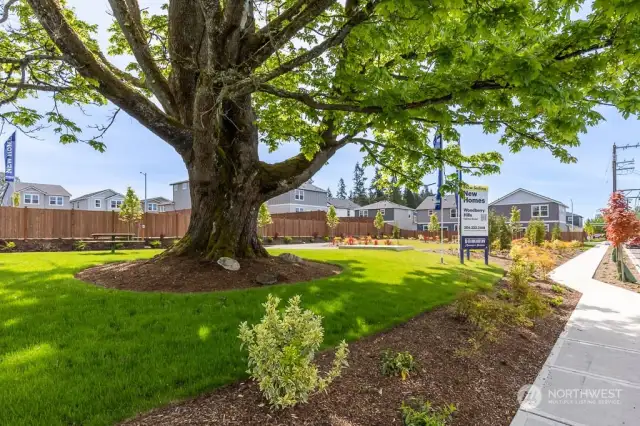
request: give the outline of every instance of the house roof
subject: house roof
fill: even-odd
[[[539,194],[525,189],[523,188],[519,188],[499,198],[490,203],[489,206],[494,205],[514,194],[518,192],[525,192],[529,194],[546,200],[550,202],[556,203],[565,207],[569,207],[567,205],[562,202]]]
[[[73,202],[85,199],[87,199],[101,193],[111,191],[113,194],[105,198],[110,198],[116,196],[124,197],[124,195],[117,192],[111,189],[105,189],[103,190],[102,190],[87,194],[85,194],[69,201]]]
[[[375,203],[368,205],[360,207],[359,209],[388,209],[386,208],[393,209],[397,209],[412,210],[414,210],[410,208],[402,205],[387,201],[380,201]]]
[[[326,193],[327,191],[326,190],[314,185],[310,183],[303,183],[298,189],[306,190],[310,191],[321,192]]]
[[[171,185],[176,185],[184,183],[188,183],[190,181],[186,180],[181,180],[183,181],[179,181],[168,184]]]
[[[34,190],[42,193],[46,195],[72,196],[69,192],[60,185],[45,184],[22,182],[15,182],[15,192],[21,192],[25,190]]]
[[[336,208],[347,209],[359,209],[360,207],[359,205],[352,201],[348,199],[332,198],[328,198],[328,204],[332,205]]]
[[[172,201],[164,197],[160,197],[162,196],[158,197],[149,198],[146,200],[148,203],[165,204],[169,204],[173,203]],[[145,200],[140,200],[142,204],[143,202],[144,204]]]
[[[431,210],[435,209],[435,196],[430,196],[423,200],[417,208],[417,210]],[[449,194],[444,196],[441,203],[441,207],[446,209],[447,208],[456,208],[456,198],[454,194]]]

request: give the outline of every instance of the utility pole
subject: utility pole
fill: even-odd
[[[613,145],[612,166],[613,180],[612,179],[613,184],[613,188],[612,192],[616,192],[617,190],[617,147],[615,143]]]
[[[571,232],[574,232],[574,224],[575,218],[574,214],[573,201],[574,200],[570,199],[571,203],[571,217],[572,221],[571,222]]]
[[[140,174],[144,175],[144,182],[145,180],[144,189],[144,202],[143,223],[144,237],[146,237],[146,226],[147,208],[148,210],[147,202],[148,204],[147,197],[147,173],[145,172],[140,172]]]

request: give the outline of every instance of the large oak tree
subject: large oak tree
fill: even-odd
[[[188,233],[171,253],[213,257],[224,255],[240,257],[266,254],[257,240],[257,211],[264,201],[300,185],[316,173],[342,146],[359,143],[367,165],[380,164],[384,175],[396,177],[398,185],[415,186],[424,174],[445,163],[478,174],[495,173],[502,157],[492,152],[464,157],[454,143],[439,152],[430,148],[429,139],[437,128],[447,141],[457,140],[460,125],[480,125],[486,133],[500,133],[500,142],[516,152],[526,146],[548,149],[563,162],[576,161],[566,149],[579,144],[578,135],[604,118],[595,109],[601,104],[614,106],[626,116],[638,113],[638,92],[640,24],[635,3],[623,0],[415,0],[172,0],[158,13],[152,13],[136,0],[108,0],[114,17],[108,49],[103,53],[95,39],[96,27],[80,21],[62,0],[8,0],[0,22],[0,119],[29,132],[43,122],[53,123],[62,143],[85,141],[100,150],[105,148],[100,138],[109,125],[99,126],[97,135],[89,136],[57,106],[112,103],[174,148],[186,164],[191,188],[192,214]],[[258,156],[259,139],[273,149],[292,140],[300,144],[302,153],[277,164],[264,163]],[[35,110],[21,101],[45,91],[55,103],[50,111]],[[133,61],[125,69],[116,67],[111,60],[121,54]]]

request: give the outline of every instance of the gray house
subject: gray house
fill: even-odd
[[[355,217],[355,210],[356,210],[362,207],[348,199],[332,198],[328,198],[328,205],[334,206],[336,213],[338,217]]]
[[[397,225],[400,229],[409,230],[416,230],[415,214],[415,210],[408,207],[387,201],[381,201],[369,205],[363,206],[355,210],[355,215],[358,217],[369,217],[372,221],[380,210],[386,224]]]
[[[573,225],[573,231],[582,231],[584,223],[583,222],[583,216],[573,213],[568,213],[567,216],[567,225],[570,231],[571,230]]]
[[[326,190],[309,183],[304,183],[299,188],[286,192],[267,201],[267,205],[270,213],[283,213],[294,212],[317,211],[327,211],[328,207],[327,205],[328,199]]]
[[[567,224],[567,206],[563,202],[520,188],[489,204],[489,210],[505,217],[509,220],[511,215],[511,210],[513,206],[517,207],[520,211],[520,225],[525,229],[528,225],[529,221],[533,218],[539,218],[545,223],[545,227],[549,232],[557,223],[562,231],[571,231],[571,224]]]
[[[169,200],[164,197],[154,197],[146,200],[147,209],[147,213],[156,213],[170,211],[174,211],[174,203],[170,200]],[[143,212],[145,208],[145,200],[140,201]]]
[[[19,201],[19,207],[28,207],[46,209],[71,209],[70,198],[71,194],[60,185],[43,184],[23,182],[10,183],[2,201],[2,205],[7,206],[11,206],[14,192],[20,194]]]
[[[173,195],[173,210],[180,210],[191,209],[190,189],[188,180],[171,183]]]
[[[119,211],[125,196],[111,189],[103,190],[83,195],[72,200],[71,201],[71,208],[79,210],[102,211]]]
[[[435,196],[429,196],[417,207],[417,229],[420,231],[427,231],[430,221],[431,215],[435,213],[442,229],[450,231],[458,231],[458,211],[456,207],[456,199],[455,195],[445,195],[441,202],[442,210],[438,211],[435,210]]]

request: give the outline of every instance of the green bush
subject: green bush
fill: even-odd
[[[394,224],[392,231],[393,238],[395,239],[399,239],[400,237],[400,230],[397,224]]]
[[[416,367],[413,356],[408,351],[394,353],[389,350],[385,350],[382,355],[381,366],[382,374],[386,376],[401,376],[402,380],[404,380],[408,377],[410,372],[414,371]]]
[[[561,240],[561,231],[559,225],[560,224],[555,224],[555,225],[552,230],[551,241]]]
[[[436,409],[428,401],[424,402],[416,399],[412,399],[407,403],[403,402],[401,408],[404,426],[446,426],[451,419],[452,415],[457,409],[455,405],[451,404],[447,406]]]
[[[557,296],[555,297],[550,299],[549,302],[552,306],[557,307],[561,306],[563,303],[563,297],[561,296]]]
[[[250,327],[244,321],[239,328],[239,337],[242,342],[242,347],[248,350],[248,372],[258,384],[261,391],[271,406],[278,408],[293,406],[300,402],[306,402],[312,393],[325,390],[335,378],[339,376],[343,368],[347,366],[348,346],[343,340],[339,345],[332,366],[325,377],[320,378],[318,368],[313,362],[316,353],[322,343],[324,333],[320,317],[309,310],[303,310],[300,306],[300,296],[297,295],[290,299],[283,313],[278,312],[279,299],[270,294],[264,306],[266,312],[261,322]]]
[[[552,289],[553,292],[559,294],[563,294],[567,291],[564,288],[558,285],[554,284],[551,289]]]
[[[273,243],[273,238],[269,236],[269,237],[266,238],[266,242],[270,244]]]
[[[124,248],[124,244],[122,243],[116,243],[114,247],[116,251],[117,250],[123,250]]]
[[[520,261],[513,264],[508,272],[508,277],[510,285],[514,293],[515,299],[520,302],[525,300],[530,291],[529,283],[531,280],[531,275],[532,269],[530,264]]]
[[[539,219],[535,219],[530,221],[525,233],[525,236],[530,243],[534,245],[540,246],[544,242],[545,238],[546,231],[544,223]]]
[[[162,245],[161,241],[157,240],[153,240],[149,242],[150,247],[151,247],[155,249],[160,248]]]
[[[327,236],[324,236],[323,239],[325,242],[329,242],[330,240],[331,239]]]
[[[293,241],[292,237],[285,236],[283,239],[283,240],[285,244],[289,244]]]
[[[86,243],[78,240],[73,243],[73,250],[78,251],[84,251],[86,248]]]
[[[4,250],[5,250],[9,251],[14,249],[15,247],[16,249],[16,243],[12,241],[9,241],[5,243]]]

